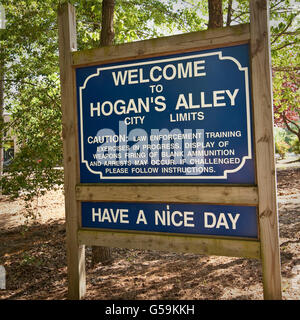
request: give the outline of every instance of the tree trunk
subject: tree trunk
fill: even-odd
[[[232,18],[232,0],[229,0],[228,3],[227,17],[226,26],[230,26]]]
[[[113,24],[115,0],[103,0],[102,5],[102,25],[100,39],[100,46],[112,45],[114,41],[114,29]],[[113,260],[111,248],[107,247],[97,246],[92,246],[92,267],[101,262],[104,266],[105,265],[111,264]]]
[[[296,135],[300,143],[300,127],[297,123],[293,121],[288,119],[284,111],[282,113],[282,118],[286,126],[287,130]],[[292,124],[298,129],[293,129],[290,125],[291,124]]]
[[[102,265],[107,265],[111,264],[113,260],[112,256],[112,252],[111,248],[107,247],[99,246],[92,246],[92,262],[91,260],[92,266],[94,266],[99,263],[102,263]]]
[[[223,17],[222,0],[208,0],[209,18],[208,28],[218,28],[223,26]]]
[[[102,24],[100,40],[100,46],[103,46],[112,45],[114,41],[114,34],[115,36],[114,29],[114,12],[115,0],[103,0],[102,5]]]

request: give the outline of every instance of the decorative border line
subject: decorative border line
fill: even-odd
[[[229,56],[223,56],[221,51],[207,53],[166,59],[162,59],[151,61],[113,66],[109,67],[97,68],[97,72],[87,77],[84,82],[83,86],[79,86],[80,120],[80,129],[81,163],[85,163],[88,170],[94,174],[99,174],[100,179],[119,180],[138,180],[177,179],[183,179],[187,180],[194,179],[205,179],[209,180],[220,179],[227,179],[227,174],[236,172],[240,170],[248,159],[252,159],[252,153],[250,112],[250,103],[248,69],[248,67],[242,67],[240,63],[236,58]],[[94,171],[90,167],[87,160],[84,159],[83,127],[83,112],[82,97],[83,91],[86,87],[88,82],[91,78],[99,76],[101,71],[132,67],[152,64],[191,59],[210,56],[214,55],[218,55],[219,60],[231,60],[237,65],[239,70],[245,73],[245,83],[246,103],[247,127],[248,155],[244,156],[240,164],[237,168],[229,170],[224,170],[223,176],[170,176],[117,176],[115,177],[103,176],[103,172]]]

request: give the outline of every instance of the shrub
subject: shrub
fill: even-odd
[[[297,137],[296,139],[292,140],[291,144],[291,148],[292,152],[294,152],[296,154],[300,154],[300,142]]]
[[[282,160],[283,158],[284,160],[286,152],[288,151],[290,147],[285,141],[281,140],[277,140],[276,142],[275,140],[275,148],[276,154],[277,152],[280,156]]]

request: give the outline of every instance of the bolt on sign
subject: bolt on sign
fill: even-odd
[[[161,250],[262,259],[264,298],[269,299],[281,299],[281,288],[274,158],[271,90],[268,29],[268,1],[252,0],[251,5],[251,23],[235,26],[83,51],[76,51],[76,28],[75,9],[69,4],[62,5],[59,12],[60,66],[61,70],[67,228],[69,288],[69,298],[82,298],[85,293],[85,245],[93,245]]]

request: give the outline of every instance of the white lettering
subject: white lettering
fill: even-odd
[[[149,72],[149,78],[144,77],[144,68],[135,69],[131,69],[122,71],[112,72],[112,75],[115,86],[123,85],[127,84],[132,85],[130,84],[146,83],[150,81],[154,82],[158,82],[163,78],[168,81],[172,80],[176,77],[179,79],[184,78],[199,77],[206,76],[205,67],[203,64],[205,64],[205,60],[198,60],[198,61],[173,64],[168,64],[163,67],[156,65],[152,66]]]
[[[206,73],[204,72],[199,72],[199,70],[204,70],[205,68],[205,66],[199,66],[199,64],[203,64],[206,62],[203,60],[199,60],[201,61],[195,61],[194,64],[194,75],[195,77],[206,76]]]
[[[204,212],[204,227],[207,228],[214,228],[216,224],[216,218],[214,213],[210,212]],[[209,220],[209,216],[211,219],[211,223],[208,222],[210,222]]]
[[[238,219],[240,215],[239,213],[236,214],[234,218],[233,217],[231,213],[228,213],[229,218],[232,223],[232,229],[235,230],[236,230],[236,224]]]
[[[129,223],[128,218],[128,209],[116,209],[116,211],[113,209],[104,208],[102,211],[100,207],[97,212],[94,207],[93,209],[92,207],[92,221],[95,222],[97,217],[97,222],[103,222],[107,221],[109,223],[117,223],[118,221],[121,223]]]
[[[125,85],[127,76],[128,70],[125,70],[124,73],[122,71],[118,71],[117,76],[116,76],[115,72],[112,72],[113,78],[114,80],[115,86],[118,86],[120,81],[121,85]]]
[[[168,205],[166,206],[167,210],[162,210],[162,212],[158,211],[160,210],[155,210],[155,225],[171,226],[180,227],[183,225],[185,227],[194,227],[194,212],[185,211],[183,212],[177,210],[172,212],[169,210],[169,206]]]
[[[227,229],[229,229],[229,227],[224,213],[220,213],[216,227],[218,229],[222,226],[223,226]]]
[[[147,225],[147,221],[143,210],[139,210],[138,216],[137,219],[136,224],[140,224],[138,223],[142,222]]]
[[[228,96],[229,97],[231,102],[231,106],[234,106],[235,104],[235,100],[236,96],[239,91],[239,89],[235,89],[233,94],[231,94],[230,90],[226,90],[226,92]]]
[[[215,107],[221,107],[226,106],[226,103],[225,102],[221,103],[218,103],[219,100],[224,100],[225,98],[225,96],[217,96],[220,94],[224,94],[225,92],[224,90],[220,90],[218,91],[213,91],[213,103]]]

